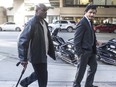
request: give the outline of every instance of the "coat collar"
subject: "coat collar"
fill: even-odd
[[[40,21],[44,21],[44,19],[42,19],[35,15],[34,18],[36,23],[40,23]]]

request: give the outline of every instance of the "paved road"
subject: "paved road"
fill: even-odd
[[[11,55],[15,56],[16,55],[17,57],[17,43],[18,39],[17,39],[20,32],[0,32],[0,53],[6,54],[7,55]],[[116,34],[112,33],[96,33],[97,37],[97,39],[103,42],[107,42],[109,40],[114,37],[116,37]],[[62,32],[61,31],[58,35],[62,37],[64,37],[62,38],[66,41],[69,39],[74,37],[74,32],[72,33]]]
[[[17,44],[17,37],[19,33],[20,32],[0,32],[0,66],[0,87],[5,87],[5,83],[7,86],[8,87],[14,87],[13,85],[15,84],[21,72],[22,68],[22,66],[17,67],[15,66],[18,61],[17,56],[17,48],[16,50]],[[49,58],[48,61],[49,80],[48,86],[51,87],[71,87],[73,82],[76,71],[76,67],[72,66],[73,65],[68,64],[63,61],[59,59],[56,60],[58,61],[53,61],[53,60]],[[95,84],[99,85],[101,87],[116,87],[116,74],[115,76],[116,70],[116,66],[110,65],[105,64],[98,61],[99,65],[98,64],[98,69],[95,78]],[[105,42],[114,37],[116,37],[116,34],[104,33],[98,33],[97,36],[97,38],[101,41]],[[74,33],[70,33],[64,32],[63,33],[59,33],[59,35],[63,37],[66,41],[69,38],[73,37]],[[33,70],[31,64],[29,64],[27,69],[24,75],[24,77],[28,76]],[[29,87],[35,87],[36,84],[37,86],[37,82],[36,82]],[[83,84],[84,82],[86,77],[86,73],[85,76],[83,80]]]
[[[76,67],[73,66],[64,62],[64,63],[59,62],[59,58],[57,61],[53,61],[53,60],[49,58],[48,63],[49,79],[48,77],[49,82],[48,83],[48,87],[72,87],[72,85],[76,71]],[[4,59],[0,60],[0,87],[14,87],[14,86],[16,83],[17,79],[18,79],[22,69],[22,66],[17,67],[15,66],[18,61],[17,59],[10,58],[6,58],[3,56],[0,56],[1,57],[3,58],[4,57]],[[116,83],[116,76],[115,74],[116,70],[116,66],[109,65],[99,62],[98,63],[98,69],[95,76],[95,80],[94,84],[99,86],[100,87],[115,87]],[[33,70],[31,65],[30,62],[25,73],[23,77],[23,78],[29,75]],[[35,82],[28,87],[37,87],[37,82]],[[85,80],[86,76],[86,73],[82,82],[82,85],[84,85]],[[49,62],[50,61],[52,62]],[[6,85],[8,86],[5,86]]]

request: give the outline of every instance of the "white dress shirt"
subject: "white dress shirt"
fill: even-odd
[[[46,55],[48,52],[48,43],[49,45],[48,40],[48,32],[47,27],[44,20],[41,21],[43,22],[40,22],[43,28],[44,32],[45,41],[46,51]]]

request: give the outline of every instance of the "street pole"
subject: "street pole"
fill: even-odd
[[[105,0],[105,5],[107,5],[107,0]]]

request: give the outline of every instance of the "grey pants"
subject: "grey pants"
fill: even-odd
[[[77,71],[73,85],[73,87],[81,87],[81,82],[84,76],[87,65],[89,65],[89,68],[87,74],[87,78],[85,83],[85,87],[92,87],[94,79],[94,76],[96,72],[97,68],[97,66],[96,55],[91,53],[88,51],[84,51],[84,52],[79,58],[79,64],[77,68]]]

